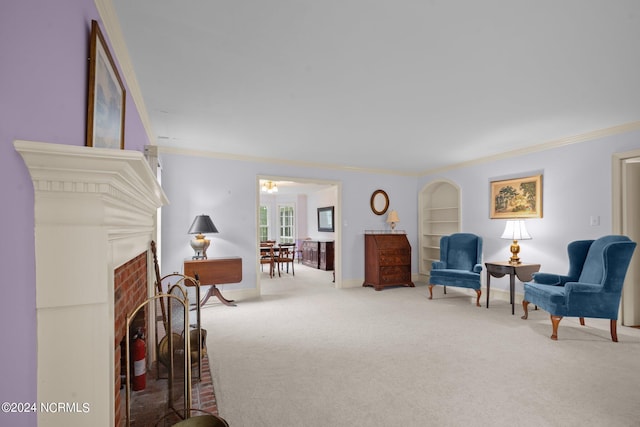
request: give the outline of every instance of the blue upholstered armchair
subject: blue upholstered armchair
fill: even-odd
[[[612,340],[617,343],[617,322],[621,293],[624,280],[636,243],[625,236],[612,235],[593,240],[574,241],[568,245],[569,271],[567,275],[535,273],[532,282],[524,283],[523,320],[528,318],[528,304],[532,303],[550,313],[552,328],[551,339],[556,340],[558,325],[563,317],[579,317],[582,326],[585,317],[610,319],[610,328]]]
[[[481,294],[481,281],[480,274],[482,270],[481,260],[482,256],[482,237],[469,233],[456,233],[449,236],[443,236],[440,241],[440,261],[436,261],[432,263],[432,269],[430,273],[429,294],[429,299],[432,299],[432,290],[434,285],[442,285],[446,295],[446,286],[453,286],[474,289],[477,295],[476,305],[480,306],[479,302]]]

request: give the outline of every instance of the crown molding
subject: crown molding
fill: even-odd
[[[627,123],[571,136],[557,139],[555,140],[494,155],[480,158],[436,169],[426,170],[417,175],[422,176],[435,174],[492,161],[500,160],[548,150],[564,146],[593,140],[601,138],[625,133],[640,130],[640,121],[636,121]]]
[[[531,146],[505,152],[443,167],[419,172],[407,172],[395,170],[353,167],[330,164],[250,156],[208,151],[159,146],[159,151],[163,153],[183,155],[189,155],[222,159],[287,165],[294,166],[339,170],[361,173],[369,173],[419,177],[445,172],[488,162],[506,159],[565,146],[629,132],[640,130],[640,120],[563,138]]]
[[[339,165],[327,163],[312,162],[295,160],[271,158],[265,157],[243,155],[202,150],[187,149],[172,147],[158,146],[158,151],[162,153],[203,157],[250,162],[278,164],[283,165],[312,168],[338,170],[359,173],[368,173],[418,177],[418,174],[414,172],[406,172],[386,169],[366,168]]]
[[[157,140],[149,118],[142,94],[128,50],[122,32],[117,15],[113,6],[112,0],[94,0],[97,9],[103,24],[109,42],[125,80],[128,91],[135,104],[147,136],[151,144]]]

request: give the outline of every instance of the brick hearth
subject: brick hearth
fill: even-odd
[[[156,371],[154,366],[147,374],[147,386],[144,391],[133,392],[134,405],[132,409],[132,426],[141,426],[170,425],[180,420],[175,415],[171,416],[167,406],[166,398],[167,394],[167,379],[156,380],[154,376]],[[192,380],[192,415],[198,415],[204,412],[219,415],[210,369],[208,356],[204,355],[202,362],[202,377],[200,381]],[[126,417],[123,410],[121,417],[121,425],[125,425]],[[121,393],[123,402],[125,398],[124,389]],[[157,424],[164,416],[163,423]]]

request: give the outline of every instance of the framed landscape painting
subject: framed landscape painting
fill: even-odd
[[[97,22],[93,19],[91,27],[88,100],[87,129],[87,146],[120,149],[124,149],[124,123],[126,94],[125,89],[114,62]]]
[[[542,174],[520,178],[490,182],[490,191],[491,197],[490,204],[491,208],[490,215],[491,219],[535,218],[542,218]]]

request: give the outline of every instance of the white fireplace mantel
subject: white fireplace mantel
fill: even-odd
[[[141,152],[25,141],[15,141],[13,145],[23,158],[33,180],[35,205],[35,228],[38,401],[88,404],[91,410],[68,413],[38,414],[38,425],[95,426],[114,426],[114,270],[132,258],[148,250],[150,240],[155,239],[157,210],[168,201],[153,172]]]

